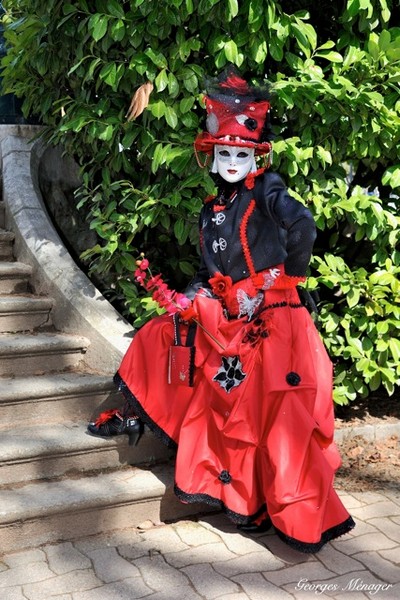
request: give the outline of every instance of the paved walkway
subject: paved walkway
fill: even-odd
[[[301,554],[289,548],[271,532],[253,537],[241,534],[222,514],[202,516],[198,521],[184,520],[171,524],[133,530],[128,528],[111,534],[46,545],[36,549],[10,554],[0,558],[0,600],[131,600],[139,598],[151,600],[280,600],[330,598],[337,600],[360,600],[366,598],[396,600],[400,599],[400,492],[391,490],[382,492],[339,493],[356,522],[356,529],[328,545],[316,555]]]

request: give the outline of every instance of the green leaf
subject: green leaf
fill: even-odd
[[[155,85],[158,92],[160,92],[164,90],[168,85],[168,75],[166,69],[162,69],[155,79]]]
[[[384,173],[382,177],[382,182],[384,185],[388,185],[394,189],[400,187],[400,166],[392,166],[387,169]]]
[[[161,69],[165,69],[169,66],[168,65],[167,61],[164,55],[160,52],[156,53],[152,48],[146,48],[145,53],[156,66]]]
[[[165,109],[165,117],[167,122],[169,126],[175,129],[176,128],[178,124],[178,120],[177,115],[175,109],[171,106],[166,106]]]
[[[177,96],[180,90],[179,84],[176,77],[175,76],[171,71],[168,75],[168,91],[171,97],[174,98]]]
[[[108,63],[103,66],[99,74],[99,78],[103,80],[109,85],[112,87],[114,86],[116,82],[117,72],[117,68],[115,63]]]
[[[108,17],[105,15],[101,15],[97,13],[91,17],[89,21],[89,27],[92,31],[92,36],[95,41],[98,41],[104,37],[107,31],[108,25]]]
[[[186,236],[185,235],[185,223],[183,219],[180,219],[175,222],[174,227],[174,234],[178,242],[178,243],[182,243],[184,240]]]
[[[400,342],[398,339],[394,338],[390,338],[389,341],[389,346],[392,356],[394,360],[397,364],[400,362]]]
[[[331,41],[333,40],[329,40],[317,48],[318,51],[329,49],[333,48],[335,46],[335,42]]]
[[[194,102],[194,98],[192,97],[186,97],[188,98],[183,98],[180,102],[180,103],[179,107],[182,114],[186,113],[192,109]]]
[[[307,24],[297,19],[297,21],[291,23],[291,28],[301,49],[304,53],[307,58],[310,58],[312,49],[313,51],[316,47],[317,37],[314,28],[309,24]]]
[[[239,0],[228,0],[228,21],[232,20],[233,18],[237,16],[239,10],[238,1]]]
[[[360,291],[356,288],[350,288],[349,292],[348,292],[346,297],[347,301],[349,307],[352,308],[358,305],[360,297]]]
[[[121,19],[125,18],[125,13],[121,6],[121,3],[117,0],[107,0],[106,4],[107,8],[107,11],[112,15]]]
[[[166,107],[164,101],[160,100],[152,103],[148,106],[148,110],[158,119],[159,119],[165,115]]]
[[[325,59],[331,62],[335,63],[339,63],[343,62],[343,58],[341,54],[337,52],[329,51],[322,51],[318,50],[314,55]]]
[[[348,0],[347,4],[346,9],[350,17],[353,17],[357,15],[360,9],[360,0]]]
[[[389,31],[385,29],[380,33],[379,38],[379,43],[378,41],[379,46],[379,49],[384,52],[389,48],[391,41],[391,35]]]
[[[197,89],[198,85],[198,81],[197,77],[193,71],[193,70],[188,68],[183,70],[183,84],[186,90],[190,92],[195,92]]]
[[[231,40],[224,44],[224,52],[227,59],[230,62],[237,65],[238,64],[239,56],[237,47],[236,43],[232,40]]]
[[[64,15],[71,14],[75,12],[77,12],[78,8],[75,6],[69,3],[65,4],[63,4],[63,13]]]
[[[123,21],[122,20],[118,20],[112,24],[110,32],[111,36],[112,37],[114,41],[122,41],[125,35],[125,25]]]

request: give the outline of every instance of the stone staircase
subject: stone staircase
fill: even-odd
[[[135,526],[145,520],[168,520],[195,513],[200,507],[180,504],[173,495],[173,471],[168,462],[170,455],[152,435],[145,434],[136,448],[128,448],[126,435],[108,441],[86,435],[86,423],[94,415],[103,410],[123,404],[110,376],[90,371],[85,364],[85,353],[90,342],[85,337],[56,331],[52,323],[53,299],[35,295],[30,283],[32,268],[13,257],[13,233],[4,230],[4,205],[0,200],[0,554],[59,540],[70,540],[83,536]]]

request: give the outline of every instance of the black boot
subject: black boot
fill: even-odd
[[[100,414],[96,421],[88,424],[87,431],[90,435],[102,438],[107,438],[119,435],[126,434],[129,436],[129,446],[136,446],[144,432],[144,424],[137,416],[129,416],[125,417],[117,410],[111,410]]]
[[[256,533],[262,533],[266,532],[271,528],[272,524],[271,519],[267,518],[262,521],[260,524],[252,523],[245,525],[238,525],[237,528],[241,531],[245,533],[253,534]]]

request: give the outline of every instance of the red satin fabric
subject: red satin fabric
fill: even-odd
[[[324,532],[345,522],[349,515],[332,487],[335,471],[340,465],[340,458],[333,440],[332,367],[318,333],[306,309],[300,305],[296,289],[271,290],[264,292],[266,309],[261,314],[263,337],[247,338],[256,326],[246,318],[226,320],[219,300],[198,296],[193,303],[200,322],[222,345],[224,350],[199,326],[194,340],[196,345],[194,388],[167,383],[168,349],[173,342],[173,326],[171,317],[163,316],[150,321],[136,334],[119,370],[119,375],[148,417],[177,444],[176,471],[176,486],[184,495],[185,501],[196,501],[202,498],[218,501],[236,522],[266,517],[265,506],[274,525],[281,533],[305,544],[319,543]],[[220,369],[223,357],[239,357],[245,377],[240,384],[227,391],[214,378]],[[228,472],[228,482],[219,479],[222,472]]]

